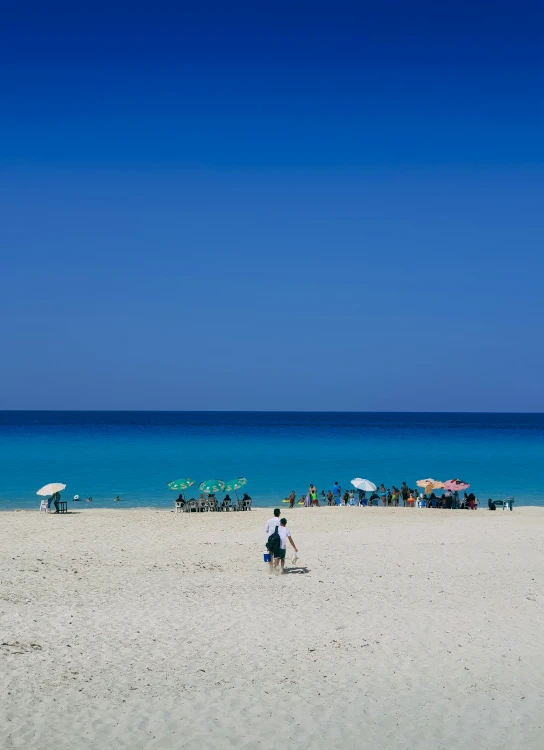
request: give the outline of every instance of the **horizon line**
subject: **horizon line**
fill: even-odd
[[[201,414],[210,413],[255,414],[457,414],[461,415],[472,414],[492,414],[501,415],[506,414],[529,415],[544,415],[544,411],[473,411],[413,410],[318,410],[303,409],[301,410],[265,409],[252,410],[246,409],[124,409],[47,409],[0,409],[0,413],[31,413],[35,412],[44,413],[196,413]]]

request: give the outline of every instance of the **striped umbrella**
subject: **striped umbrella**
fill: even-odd
[[[356,478],[351,480],[351,484],[357,489],[373,492],[377,489],[375,484],[368,480],[361,478]]]

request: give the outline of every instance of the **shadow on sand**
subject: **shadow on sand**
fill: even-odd
[[[284,574],[306,574],[310,572],[310,570],[306,567],[285,567],[284,570]]]

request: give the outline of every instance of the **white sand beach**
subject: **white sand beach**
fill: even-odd
[[[300,553],[296,571],[273,577],[263,559],[264,525],[271,512],[193,515],[151,510],[106,511],[90,509],[64,516],[12,511],[0,515],[0,656],[1,662],[0,747],[40,750],[79,750],[200,748],[347,748],[539,750],[544,746],[543,538],[544,509],[526,507],[511,512],[338,508],[284,510]]]

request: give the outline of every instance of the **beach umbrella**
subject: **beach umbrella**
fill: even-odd
[[[469,488],[470,484],[457,479],[446,480],[443,485],[446,490],[453,491],[463,491]]]
[[[230,480],[225,483],[223,491],[226,492],[236,491],[238,489],[246,485],[248,480],[242,477],[238,477],[240,478]]]
[[[376,485],[368,480],[360,478],[356,478],[351,480],[351,484],[358,490],[368,491],[372,492],[376,490]]]
[[[187,477],[185,477],[170,482],[166,485],[171,489],[177,491],[181,491],[190,487],[195,484],[195,481]]]
[[[431,478],[426,479],[422,479],[417,481],[417,486],[424,488],[426,494],[430,494],[436,489],[440,489],[444,488],[444,483],[437,480]]]
[[[226,493],[233,491],[235,491],[238,500],[237,490],[247,484],[247,479],[242,477],[238,477],[240,478],[230,480],[226,482],[223,491]]]
[[[44,486],[37,491],[37,495],[46,497],[51,496],[58,492],[60,492],[66,488],[66,485],[61,483],[51,483]]]
[[[225,484],[222,480],[214,479],[210,480],[203,481],[199,486],[200,491],[209,495],[217,492],[221,492],[224,490]]]

